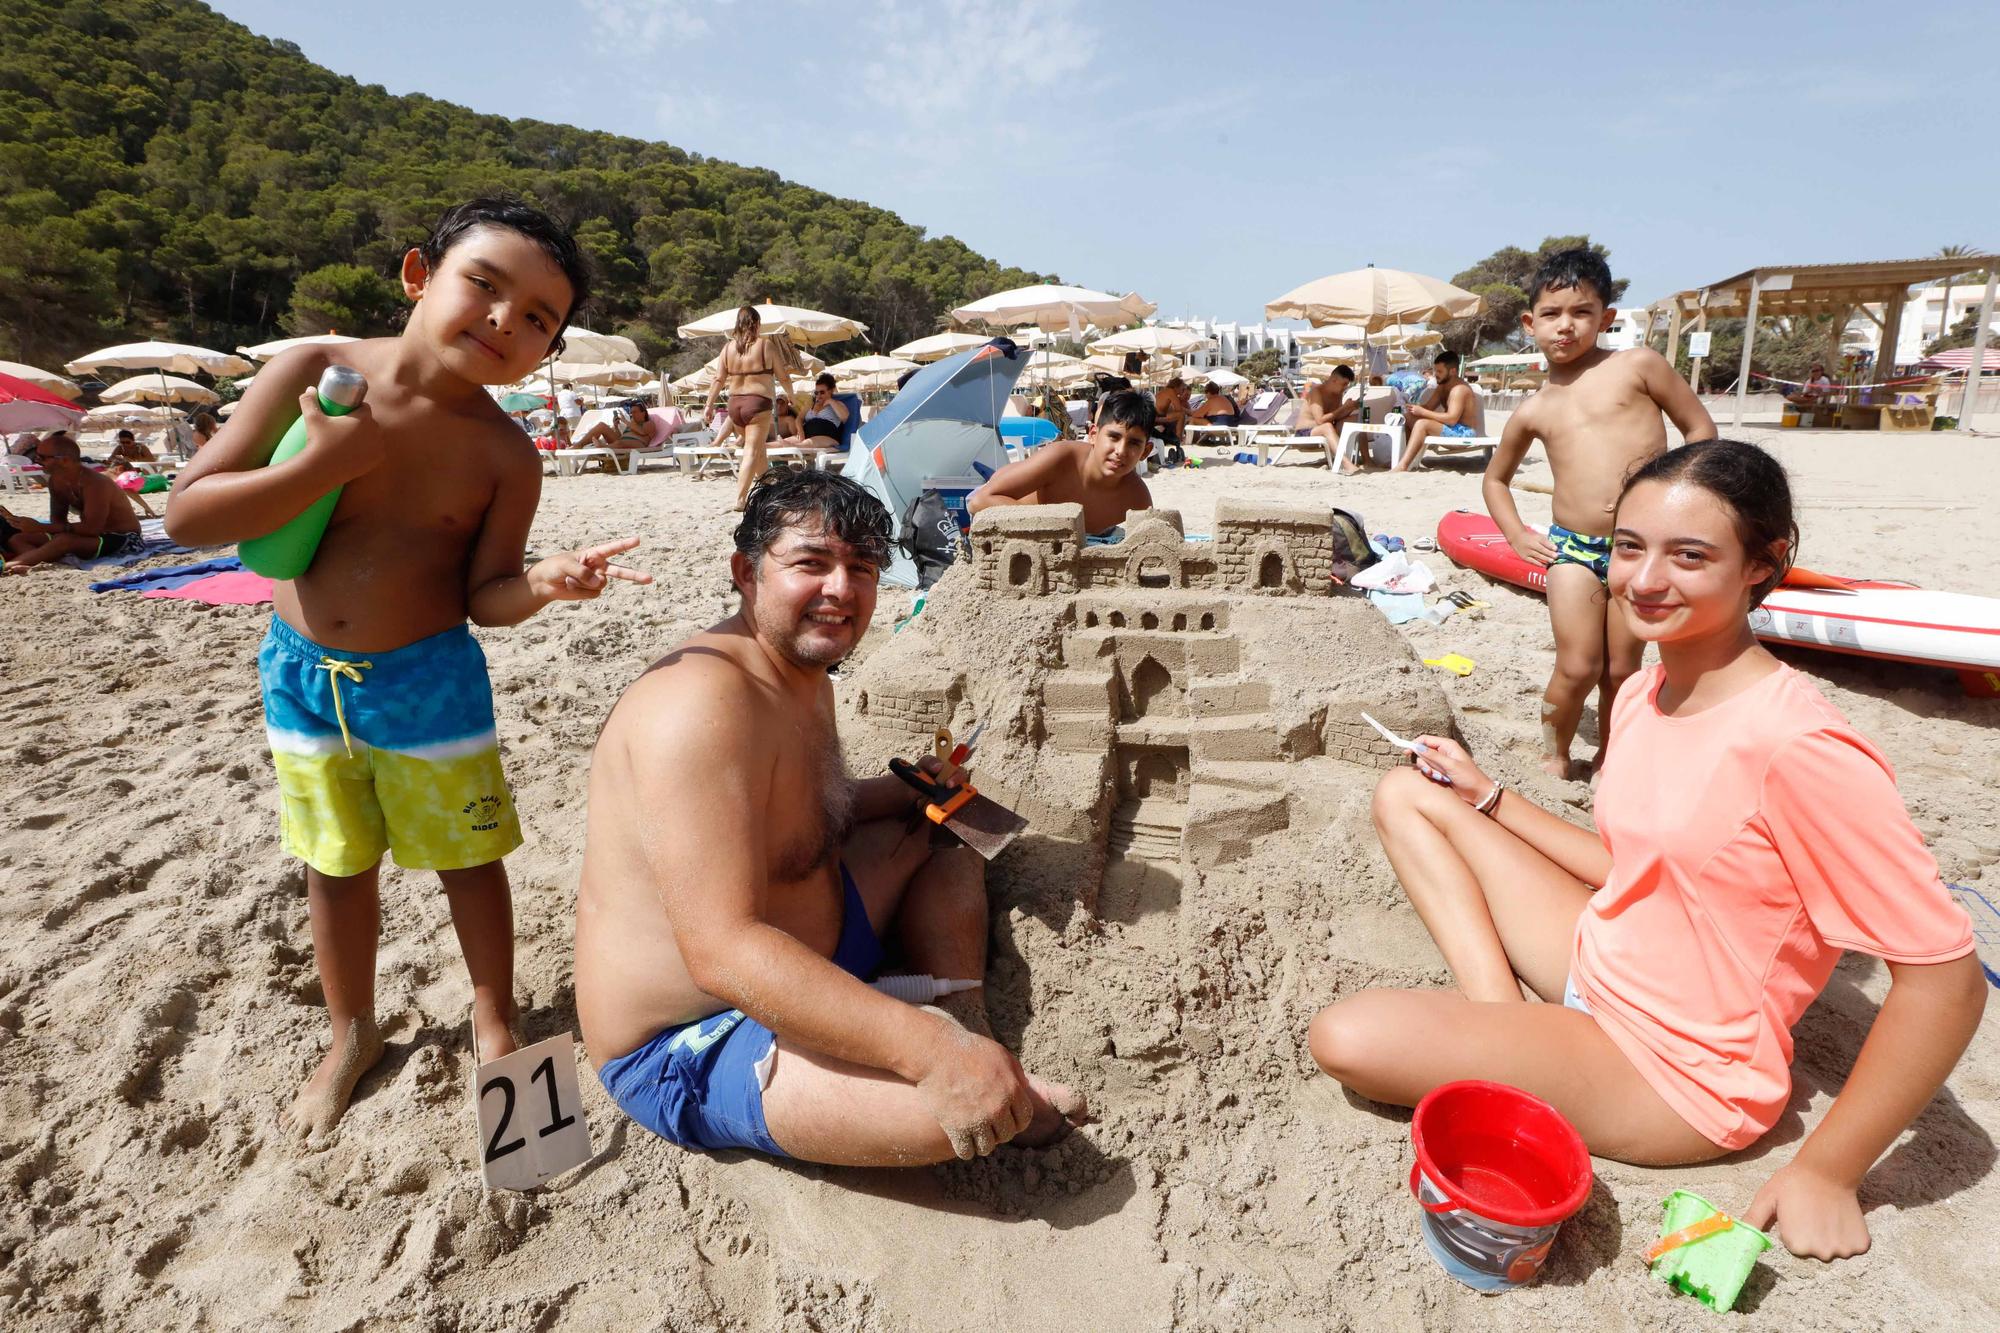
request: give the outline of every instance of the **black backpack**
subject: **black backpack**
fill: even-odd
[[[926,490],[913,502],[906,517],[909,533],[904,543],[917,568],[919,588],[929,589],[957,558],[961,537],[956,517],[936,490]]]

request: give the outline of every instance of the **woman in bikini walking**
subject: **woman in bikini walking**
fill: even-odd
[[[725,345],[702,419],[711,417],[717,395],[726,390],[728,414],[744,441],[735,511],[743,511],[750,486],[765,469],[765,445],[773,427],[772,409],[777,393],[776,383],[782,378],[786,395],[790,394],[792,360],[774,339],[760,337],[761,318],[753,306],[740,307],[731,337]]]

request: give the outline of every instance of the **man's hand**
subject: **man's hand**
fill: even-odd
[[[937,1119],[959,1160],[987,1155],[1027,1127],[1033,1116],[1033,1105],[1025,1073],[1014,1056],[998,1043],[972,1033],[943,1017],[927,1073],[915,1084],[927,1107]]]
[[[1780,1238],[1791,1253],[1824,1261],[1864,1254],[1872,1244],[1854,1187],[1819,1174],[1795,1161],[1773,1173],[1740,1218],[1748,1225],[1767,1230],[1775,1219]]]
[[[641,538],[629,537],[548,557],[529,569],[526,576],[531,591],[543,601],[575,601],[596,599],[614,578],[641,584],[652,583],[652,575],[611,563],[611,557],[638,547]]]
[[[307,446],[304,454],[332,485],[342,485],[372,470],[386,457],[387,443],[383,433],[375,428],[369,406],[365,401],[350,412],[336,416],[325,413],[320,406],[316,389],[309,388],[300,395],[301,414],[307,424]]]
[[[1510,546],[1518,555],[1534,564],[1546,568],[1552,564],[1558,553],[1553,544],[1543,532],[1524,527],[1519,537],[1510,541]]]

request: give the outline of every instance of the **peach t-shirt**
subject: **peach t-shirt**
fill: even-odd
[[[1578,920],[1571,980],[1600,1025],[1674,1110],[1716,1144],[1734,1150],[1755,1141],[1777,1121],[1790,1093],[1791,1029],[1826,983],[1842,950],[1856,949],[1896,963],[1940,963],[1972,950],[1971,920],[1950,895],[1902,803],[1889,764],[1808,681],[1786,665],[1722,703],[1687,717],[1667,717],[1656,705],[1664,671],[1656,664],[1631,679],[1614,706],[1607,758],[1593,807],[1599,832],[1612,856],[1612,873]]]

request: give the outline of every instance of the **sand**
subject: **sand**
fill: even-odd
[[[1799,1028],[1793,1107],[1766,1142],[1712,1166],[1661,1172],[1597,1162],[1598,1181],[1535,1288],[1485,1299],[1448,1280],[1423,1251],[1407,1190],[1408,1115],[1348,1098],[1304,1056],[1303,1029],[1318,1006],[1368,984],[1445,985],[1443,964],[1398,890],[1367,824],[1368,769],[1321,756],[1297,766],[1311,781],[1291,826],[1245,836],[1205,867],[1103,861],[1039,823],[994,870],[991,990],[998,1027],[1036,1071],[1086,1090],[1101,1117],[1057,1149],[897,1174],[686,1154],[627,1124],[584,1073],[596,1157],[536,1195],[483,1192],[469,1098],[468,986],[434,876],[386,870],[379,1004],[388,1051],[323,1151],[294,1147],[277,1123],[325,1038],[299,868],[281,855],[252,662],[266,612],[88,594],[86,575],[66,570],[0,582],[0,1147],[0,1314],[11,1328],[991,1329],[1715,1328],[1713,1315],[1648,1278],[1639,1259],[1675,1186],[1739,1208],[1825,1112],[1887,987],[1882,965],[1850,956]],[[652,473],[550,480],[533,538],[543,548],[634,532],[657,583],[479,635],[491,659],[507,762],[530,841],[513,859],[521,1001],[530,1040],[572,1030],[571,925],[589,747],[617,691],[676,639],[726,613],[727,485]],[[1989,1222],[1999,1208],[2000,1041],[1991,1017],[1946,1088],[1862,1188],[1875,1249],[1831,1267],[1773,1252],[1745,1291],[1741,1328],[1972,1328],[1999,1323]],[[1981,592],[1997,561],[1992,439],[1755,432],[1775,439],[1804,499],[1805,561],[1816,567]],[[1965,699],[1948,673],[1788,652],[1891,758],[1911,809],[1949,878],[2000,891],[2000,704]],[[1456,650],[1479,663],[1472,676],[1424,678],[1476,754],[1537,798],[1583,820],[1589,791],[1534,771],[1536,701],[1553,657],[1542,602],[1430,558],[1445,588],[1476,592],[1492,610],[1403,635],[1426,656]],[[1192,531],[1210,530],[1220,500],[1347,506],[1378,531],[1423,536],[1447,507],[1479,505],[1470,470],[1332,481],[1322,469],[1213,467],[1157,479],[1156,497]],[[884,735],[858,708],[867,659],[842,684],[842,715],[858,762]],[[1402,671],[1391,642],[1376,663],[1314,643],[1330,675]],[[890,595],[863,658],[885,651],[906,598]],[[1033,749],[1005,736],[990,759],[1002,784]],[[1525,491],[1524,513],[1545,519],[1547,498]]]

